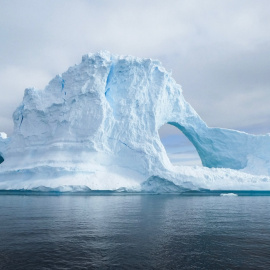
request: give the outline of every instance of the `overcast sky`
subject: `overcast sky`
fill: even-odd
[[[194,1],[152,0],[56,0],[0,0],[0,130],[11,135],[13,127],[12,113],[22,100],[24,89],[28,87],[44,88],[55,75],[63,72],[70,66],[80,62],[83,54],[105,49],[117,54],[130,54],[135,56],[159,59],[168,70],[172,70],[174,79],[182,86],[185,97],[209,126],[215,126],[238,129],[255,133],[266,133],[270,131],[270,0],[221,0],[198,0]]]

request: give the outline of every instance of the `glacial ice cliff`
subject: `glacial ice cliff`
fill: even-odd
[[[14,132],[8,139],[4,133],[0,133],[0,189],[33,189],[41,186],[52,188],[63,186],[81,186],[96,190],[114,190],[121,189],[143,191],[167,190],[196,189],[207,189],[270,190],[270,135],[257,136],[233,130],[208,127],[184,98],[181,88],[158,61],[127,56],[119,56],[104,52],[83,56],[80,64],[69,68],[66,72],[55,77],[44,90],[26,89],[22,103],[13,114]],[[181,130],[196,148],[204,167],[176,167],[171,164],[159,137],[158,130],[166,122]]]

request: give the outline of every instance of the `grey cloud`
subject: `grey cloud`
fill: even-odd
[[[270,73],[270,65],[266,58],[270,53],[270,49],[266,48],[257,52],[247,53],[239,53],[235,52],[218,58],[209,58],[205,60],[193,60],[192,57],[190,62],[180,63],[177,68],[177,72],[184,91],[184,96],[194,107],[203,119],[211,126],[218,126],[230,128],[241,128],[249,124],[254,124],[264,120],[266,125],[269,123],[270,110],[268,105],[270,97],[270,78],[268,74]]]

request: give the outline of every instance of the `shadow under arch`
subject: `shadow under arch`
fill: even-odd
[[[0,152],[0,164],[4,162],[4,158],[2,156]]]
[[[198,150],[196,147],[196,143],[194,144],[191,137],[183,126],[181,126],[177,123],[172,122],[168,122],[161,126],[159,130],[160,139],[172,164],[175,165],[196,166],[202,166],[202,161],[199,154]]]

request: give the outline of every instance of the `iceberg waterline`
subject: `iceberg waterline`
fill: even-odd
[[[70,67],[67,71],[51,80],[45,90],[26,89],[22,102],[13,115],[14,133],[8,138],[4,133],[0,133],[0,155],[3,161],[0,165],[0,189],[34,189],[38,187],[57,188],[63,186],[82,186],[94,190],[116,190],[121,189],[138,191],[142,190],[162,192],[191,189],[230,190],[270,190],[270,134],[257,136],[233,130],[217,128],[209,128],[185,99],[181,88],[164,68],[159,61],[128,56],[113,55],[108,52],[84,55],[80,64]],[[166,123],[173,125],[182,131],[195,147],[202,161],[203,167],[172,166],[159,137],[158,129]]]

